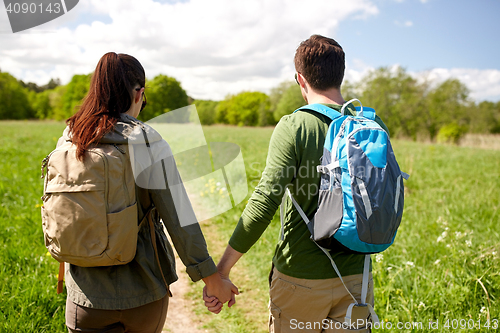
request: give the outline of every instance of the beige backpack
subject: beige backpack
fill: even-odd
[[[65,142],[46,157],[42,164],[42,178],[45,177],[42,213],[42,221],[45,245],[52,256],[61,263],[65,262],[84,267],[107,266],[125,264],[131,261],[135,256],[139,230],[134,178],[126,145],[99,144],[87,149],[83,163],[76,158],[76,147],[70,142]]]

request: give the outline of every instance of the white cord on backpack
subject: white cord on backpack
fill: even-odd
[[[322,247],[313,240],[314,243],[327,255],[331,262],[332,266],[337,274],[345,288],[356,304],[358,304],[358,302],[348,289],[345,284],[339,271],[338,268],[335,263],[328,250]],[[292,201],[293,205],[294,205],[301,216],[306,223],[307,224],[311,223],[310,222],[310,221],[304,212],[295,200],[291,194],[290,190],[286,187],[286,195],[288,195]]]
[[[379,319],[374,310],[371,304],[367,304],[366,302],[369,280],[370,254],[365,255],[362,280],[361,303],[356,300],[345,284],[338,268],[330,254],[328,249],[324,248],[312,239],[313,242],[327,255],[336,273],[346,290],[353,300],[354,302],[350,304],[346,313],[345,322],[349,327],[351,323],[352,310],[354,306],[362,305],[367,307],[371,315],[373,323],[379,323]],[[284,204],[286,196],[290,197],[293,204],[306,224],[308,225],[310,221],[304,212],[292,196],[290,190],[287,188],[282,200],[282,208]],[[283,230],[284,226],[283,215],[283,209],[280,209],[281,225],[281,239],[283,239]]]

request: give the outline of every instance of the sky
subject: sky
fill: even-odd
[[[45,84],[52,78],[60,78],[63,84],[68,83],[73,75],[91,73],[102,55],[111,51],[133,55],[143,64],[148,80],[161,73],[176,78],[191,98],[220,100],[226,96],[244,91],[268,91],[285,80],[293,80],[294,74],[293,56],[299,44],[313,34],[321,34],[336,39],[346,52],[346,80],[358,82],[371,70],[384,66],[402,66],[411,75],[438,83],[450,78],[460,79],[470,89],[470,97],[477,101],[500,101],[500,1],[496,0],[271,0],[148,0],[134,1],[112,0],[80,0],[76,7],[55,20],[23,32],[13,33],[4,7],[0,7],[0,70],[9,73],[26,82]]]

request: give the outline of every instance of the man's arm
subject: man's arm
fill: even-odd
[[[298,170],[297,151],[297,135],[296,130],[292,129],[293,125],[292,120],[292,115],[282,118],[275,128],[271,138],[266,162],[266,166],[259,182],[251,196],[231,237],[229,243],[233,249],[241,253],[246,253],[262,235],[269,225],[281,203],[286,188],[295,176]]]
[[[225,278],[229,279],[230,270],[243,255],[244,254],[234,250],[229,243],[222,257],[217,266],[219,272],[223,278]]]
[[[257,241],[268,226],[281,202],[284,191],[295,175],[297,163],[296,156],[296,138],[290,132],[287,117],[283,117],[276,127],[270,141],[266,166],[261,179],[250,199],[235,229],[227,247],[217,267],[222,279],[229,279],[229,275],[232,268],[236,263],[253,245]],[[209,310],[215,313],[219,313],[222,306],[216,298],[209,297],[204,293],[205,304]],[[234,304],[234,295],[228,305]]]

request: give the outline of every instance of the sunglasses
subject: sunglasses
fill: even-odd
[[[298,81],[298,74],[296,71],[295,75],[295,79],[296,83],[300,86],[300,83]]]
[[[147,105],[147,101],[146,96],[144,90],[142,94],[143,100],[142,104],[141,106],[141,110],[139,111],[142,111],[145,107]],[[143,88],[137,88],[134,90],[139,91]]]

